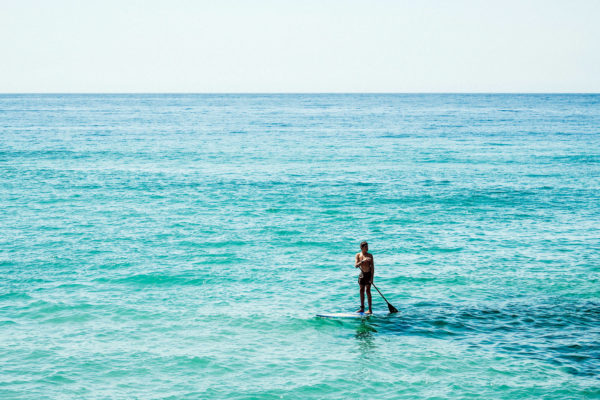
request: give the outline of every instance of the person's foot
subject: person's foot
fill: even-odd
[[[370,309],[365,313],[368,314],[372,314],[373,313],[371,309]]]
[[[364,308],[361,308],[355,312],[359,313],[363,313],[364,312]]]

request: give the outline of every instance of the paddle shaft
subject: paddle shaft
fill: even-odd
[[[372,285],[378,292],[385,301],[387,303],[389,311],[392,313],[397,313],[398,311],[394,306],[390,304],[378,288],[372,282]]]
[[[374,284],[375,283],[371,283],[372,286],[375,287],[375,288],[379,293],[381,296],[386,302],[386,303],[390,304],[389,303],[382,293],[380,291]]]

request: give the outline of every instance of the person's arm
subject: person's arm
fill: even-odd
[[[366,258],[361,261],[359,261],[359,254],[361,253],[357,253],[355,259],[355,268],[361,267],[360,266],[360,265],[371,260],[371,258]]]

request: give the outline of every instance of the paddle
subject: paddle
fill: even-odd
[[[373,282],[372,285],[378,292],[385,301],[386,302],[390,313],[397,313],[398,311],[394,306],[390,304],[377,287],[376,287]]]

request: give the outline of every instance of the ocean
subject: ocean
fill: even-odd
[[[468,399],[600,399],[600,94],[236,94],[27,95],[0,95],[0,399]],[[321,312],[352,312],[360,306],[354,256],[365,239],[375,260],[375,284],[400,313],[360,319],[325,319],[314,316]],[[386,304],[373,289],[374,310],[387,311]]]

